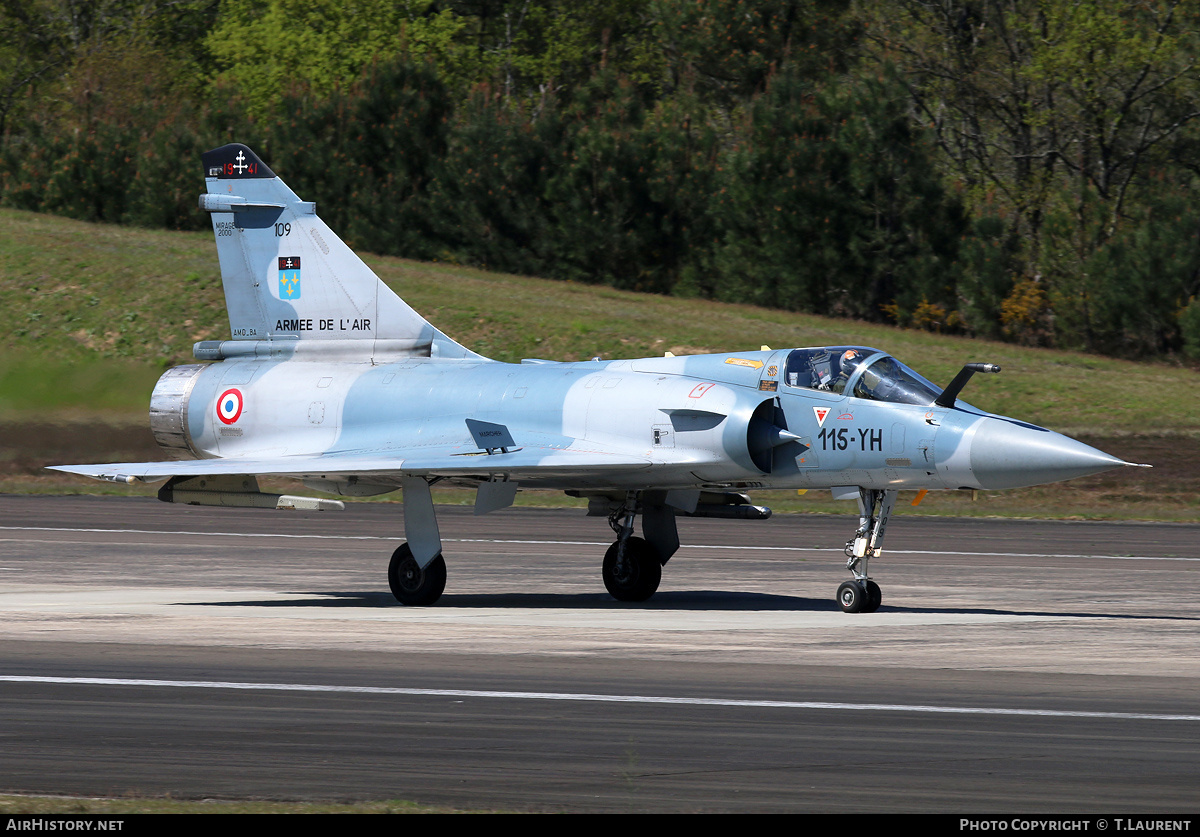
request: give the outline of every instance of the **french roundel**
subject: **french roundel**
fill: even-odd
[[[218,418],[226,425],[235,423],[241,415],[243,408],[243,396],[239,389],[231,388],[222,393],[217,403],[216,409]]]

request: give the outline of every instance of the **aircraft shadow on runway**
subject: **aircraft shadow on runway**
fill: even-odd
[[[660,592],[650,601],[633,603],[617,601],[604,592],[575,594],[557,593],[445,594],[439,600],[435,609],[511,608],[516,609],[694,610],[701,611],[725,610],[732,611],[833,611],[839,609],[835,601],[781,595],[728,591],[692,591]],[[241,607],[299,607],[404,608],[387,592],[337,592],[331,591],[312,594],[321,598],[262,601],[234,601],[189,603],[216,606]]]
[[[659,591],[651,601],[633,603],[616,601],[605,593],[532,593],[446,594],[439,600],[436,609],[449,610],[486,608],[539,609],[727,611],[833,612],[839,609],[835,600],[735,591]],[[1084,611],[1021,610],[1000,608],[900,607],[883,604],[877,613],[1045,617],[1200,622],[1200,617],[1180,615],[1114,613],[1090,610]],[[404,608],[389,593],[376,591],[362,592],[329,592],[309,593],[317,598],[306,599],[196,602],[186,603],[222,607],[344,608]],[[849,618],[869,618],[869,615],[857,615]]]

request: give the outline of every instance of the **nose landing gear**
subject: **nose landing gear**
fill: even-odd
[[[880,490],[860,488],[858,501],[860,512],[860,523],[853,539],[847,542],[844,553],[848,556],[847,568],[854,576],[853,580],[845,582],[838,587],[837,599],[842,611],[849,613],[874,613],[881,605],[881,589],[868,575],[868,564],[870,557],[878,557],[881,553],[881,545],[885,529],[897,497],[897,491]]]

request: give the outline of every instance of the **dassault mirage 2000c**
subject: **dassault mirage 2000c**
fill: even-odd
[[[883,351],[863,346],[833,346],[610,361],[502,363],[480,356],[446,336],[398,298],[249,147],[234,143],[203,154],[207,188],[199,207],[211,214],[233,339],[195,344],[196,363],[169,369],[151,396],[150,423],[159,445],[188,460],[56,467],[60,470],[120,482],[167,480],[157,496],[170,503],[340,509],[340,501],[260,493],[256,476],[288,476],[316,490],[349,497],[402,490],[406,542],[392,554],[388,575],[392,592],[405,605],[432,605],[445,589],[446,567],[430,487],[436,483],[474,487],[477,514],[507,508],[521,488],[562,490],[588,500],[588,514],[606,516],[617,537],[603,559],[602,578],[611,595],[622,601],[644,601],[657,591],[663,567],[679,547],[676,516],[766,519],[771,510],[751,504],[744,491],[769,488],[830,489],[835,497],[859,501],[860,525],[845,548],[851,577],[836,594],[845,612],[876,611],[881,590],[868,574],[868,560],[879,555],[898,489],[1003,489],[1064,480],[1131,464],[1049,430],[971,407],[956,398],[973,373],[1000,371],[989,364],[968,364],[943,390]],[[633,535],[639,514],[644,538]]]

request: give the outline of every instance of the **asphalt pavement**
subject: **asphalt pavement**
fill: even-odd
[[[883,558],[870,565],[884,598],[877,614],[843,615],[832,598],[846,574],[841,547],[856,525],[852,516],[778,516],[768,521],[681,520],[682,549],[667,565],[658,595],[643,604],[618,603],[605,594],[598,567],[611,534],[604,520],[569,510],[510,509],[480,517],[459,506],[438,509],[449,575],[445,596],[432,608],[399,607],[386,590],[386,560],[403,535],[399,505],[357,504],[338,514],[179,507],[139,498],[4,496],[0,509],[0,792],[287,799],[407,799],[484,810],[752,812],[934,811],[956,813],[1187,813],[1200,809],[1200,525],[893,517]]]

